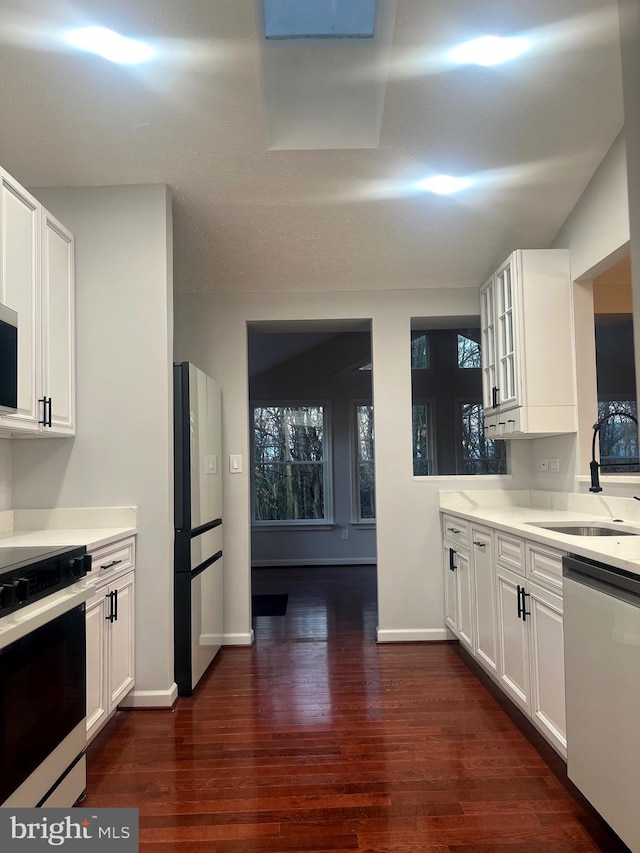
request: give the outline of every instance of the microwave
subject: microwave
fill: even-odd
[[[17,349],[18,345],[18,316],[16,312],[0,303],[0,411],[14,411],[17,407],[18,361]]]

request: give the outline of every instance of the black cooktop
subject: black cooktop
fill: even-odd
[[[0,616],[10,613],[76,582],[87,574],[91,567],[91,556],[86,554],[86,546],[58,546],[20,547],[12,546],[4,547],[0,546]]]
[[[0,575],[13,569],[17,569],[36,564],[44,560],[57,557],[65,554],[70,551],[75,550],[76,546],[14,546],[2,547],[0,544]]]

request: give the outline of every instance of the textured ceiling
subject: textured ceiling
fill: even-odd
[[[475,286],[515,247],[548,246],[623,124],[615,0],[399,0],[378,149],[268,151],[254,0],[75,0],[2,0],[0,16],[0,163],[28,187],[168,183],[174,195],[175,285],[178,291],[293,291]],[[128,34],[154,38],[159,58],[142,67],[123,67],[65,50],[59,36],[61,28],[97,22]],[[525,57],[497,68],[448,68],[441,60],[446,47],[485,32],[523,33],[534,36],[534,49]],[[477,185],[458,198],[412,194],[411,183],[432,172],[481,175]]]

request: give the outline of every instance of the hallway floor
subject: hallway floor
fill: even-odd
[[[90,747],[86,806],[134,806],[140,808],[141,850],[145,853],[323,853],[579,853],[626,850],[591,811],[574,799],[554,771],[561,764],[550,749],[537,750],[462,660],[455,644],[375,644],[376,610],[375,568],[254,569],[254,593],[289,593],[287,614],[254,619],[255,647],[224,649],[191,699],[180,699],[172,711],[120,712]]]

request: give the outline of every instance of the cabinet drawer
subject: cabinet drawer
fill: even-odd
[[[496,533],[495,550],[497,563],[523,576],[525,575],[524,546],[524,540],[507,535],[498,531]]]
[[[469,538],[469,526],[468,522],[459,518],[447,515],[443,515],[443,536],[450,541],[455,542],[460,546],[468,548]]]
[[[509,435],[518,433],[522,431],[521,422],[521,408],[514,408],[500,415],[499,419],[500,435]]]
[[[527,576],[541,585],[555,591],[562,590],[562,558],[565,553],[528,543],[526,549],[526,556]]]
[[[101,583],[117,573],[133,568],[135,564],[135,538],[129,537],[91,551],[92,557],[92,569],[87,578],[90,583]]]

